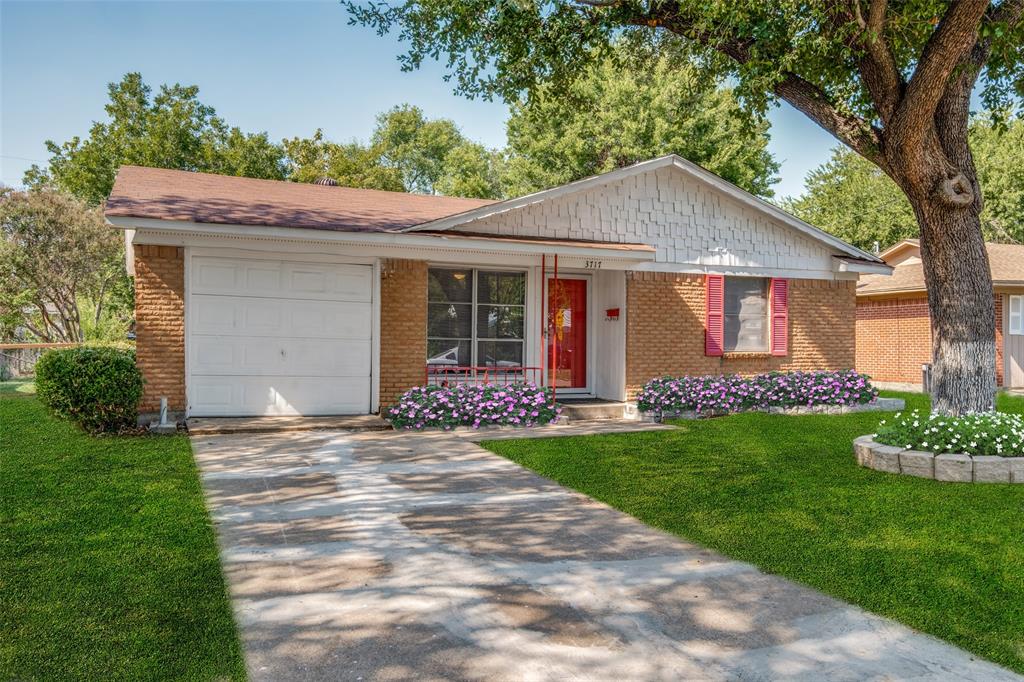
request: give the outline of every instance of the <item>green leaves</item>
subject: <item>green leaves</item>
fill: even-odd
[[[320,129],[310,138],[294,138],[283,143],[290,163],[289,179],[302,182],[312,182],[322,177],[330,177],[343,186],[384,190],[483,198],[498,198],[501,194],[499,183],[501,156],[464,136],[453,121],[446,119],[428,119],[420,108],[404,103],[378,115],[376,127],[368,145],[357,141],[341,144],[326,140]]]
[[[532,99],[514,106],[508,125],[508,163],[506,173],[506,195],[517,196],[671,153],[678,154],[761,196],[770,196],[778,165],[767,150],[769,125],[763,117],[747,112],[732,92],[702,69],[684,60],[651,54],[651,46],[622,41],[609,58],[589,68],[563,94],[543,86]]]
[[[898,186],[876,166],[846,148],[835,148],[831,160],[809,173],[806,193],[800,198],[786,200],[785,207],[803,219],[865,249],[870,249],[876,240],[883,248],[904,239],[918,237],[918,225],[909,203]],[[990,241],[1024,243],[1024,119],[982,113],[971,123],[969,135],[984,199],[981,223],[985,238]]]
[[[27,192],[6,191],[0,198],[0,261],[5,265],[0,270],[0,332],[10,339],[14,328],[20,327],[40,341],[85,341],[83,317],[102,317],[107,310],[107,325],[121,328],[121,339],[131,317],[129,286],[123,264],[123,236],[106,224],[100,210],[65,193],[49,190]],[[109,307],[115,298],[120,305]]]
[[[85,141],[77,137],[60,144],[46,141],[51,157],[45,169],[34,165],[25,173],[24,182],[31,188],[55,187],[68,192],[92,204],[99,204],[109,195],[118,167],[129,164],[275,179],[284,178],[283,149],[270,141],[265,133],[249,134],[228,125],[216,115],[213,108],[199,101],[197,86],[162,85],[154,96],[139,73],[129,73],[119,82],[108,85],[109,100],[105,108],[109,122],[94,122]]]
[[[74,422],[92,434],[127,431],[136,428],[137,408],[142,395],[143,379],[135,363],[135,352],[107,347],[81,347],[49,351],[41,357],[36,366],[36,389],[39,400],[57,415]]]

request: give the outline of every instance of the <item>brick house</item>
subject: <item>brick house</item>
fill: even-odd
[[[857,285],[856,369],[870,375],[876,383],[921,385],[922,365],[931,362],[932,342],[930,315],[918,240],[904,240],[879,255],[894,268],[891,276],[865,275]],[[996,332],[996,370],[998,386],[1024,387],[1024,246],[986,243],[995,292]]]
[[[166,396],[173,411],[196,416],[365,413],[378,411],[412,386],[447,381],[535,381],[556,387],[559,395],[625,401],[650,378],[661,375],[853,368],[855,357],[855,287],[860,274],[891,272],[882,262],[677,156],[667,156],[520,198],[497,202],[229,177],[128,166],[121,168],[105,209],[108,222],[125,230],[129,269],[135,274],[137,354],[146,382],[142,412],[151,413]]]

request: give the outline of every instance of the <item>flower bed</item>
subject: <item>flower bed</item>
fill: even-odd
[[[869,404],[877,399],[878,393],[867,376],[851,371],[771,373],[747,377],[736,375],[667,377],[655,378],[648,382],[636,398],[639,411],[663,414],[692,412],[699,416],[755,410],[767,410],[775,408],[811,408],[819,406],[849,407]]]
[[[547,424],[557,421],[560,409],[553,405],[551,391],[531,383],[523,383],[504,386],[477,386],[467,385],[415,387],[406,392],[399,400],[398,404],[388,410],[389,419],[395,428],[410,429],[438,428],[449,430],[458,426],[467,426],[475,429],[489,425],[530,426]]]
[[[907,414],[901,413],[896,415],[890,423],[883,419],[874,438],[875,442],[905,449],[936,453],[954,453],[983,456],[1024,456],[1024,417],[1019,415],[993,412],[970,414],[954,417],[931,414],[925,417],[918,409]]]

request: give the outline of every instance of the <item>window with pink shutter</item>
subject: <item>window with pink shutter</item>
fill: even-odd
[[[777,356],[786,356],[788,352],[788,279],[774,278],[771,283],[770,294],[771,328],[771,354]]]
[[[706,331],[705,354],[709,356],[723,356],[724,342],[724,295],[725,286],[724,277],[720,275],[706,275]]]

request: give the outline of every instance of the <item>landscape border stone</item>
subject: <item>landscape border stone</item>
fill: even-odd
[[[858,465],[875,470],[889,473],[906,475],[946,482],[971,483],[1007,483],[1024,484],[1024,457],[1008,457],[954,453],[935,454],[928,452],[911,450],[877,443],[870,434],[854,439],[853,448]]]
[[[697,412],[692,410],[655,412],[656,411],[640,412],[639,418],[644,421],[659,423],[666,419],[678,419],[691,420],[709,418],[749,412],[761,412],[773,414],[798,415],[825,414],[844,414],[879,411],[899,411],[905,409],[905,401],[897,398],[877,398],[874,402],[852,405],[826,405],[756,408],[737,412],[717,411],[711,411]]]

